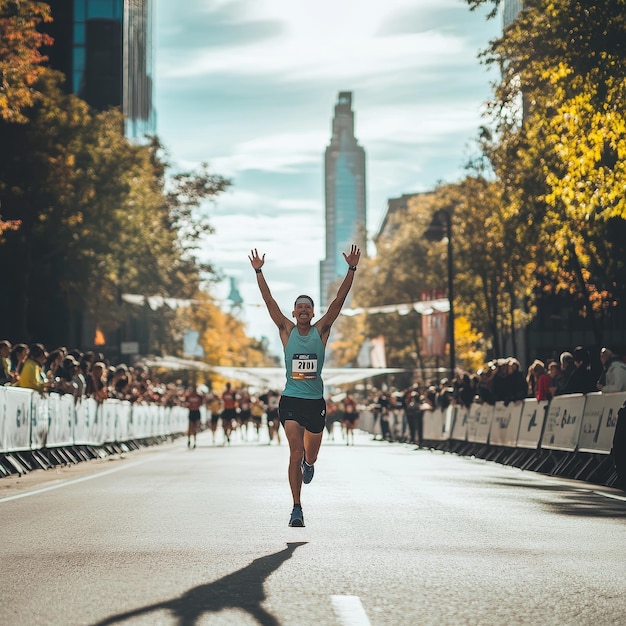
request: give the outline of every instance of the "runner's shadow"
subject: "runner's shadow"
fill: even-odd
[[[248,566],[213,582],[194,587],[181,596],[114,615],[96,623],[94,626],[106,626],[123,622],[132,618],[149,614],[156,611],[167,610],[171,612],[173,617],[178,619],[177,626],[194,626],[204,614],[215,613],[228,609],[240,609],[247,612],[262,626],[280,626],[280,622],[263,608],[262,604],[265,599],[264,583],[267,578],[292,556],[296,548],[308,542],[291,542],[281,551],[256,559]]]

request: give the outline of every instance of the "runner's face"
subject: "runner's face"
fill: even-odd
[[[313,307],[309,303],[305,302],[297,303],[293,312],[293,316],[299,321],[306,321],[312,319],[313,315]]]

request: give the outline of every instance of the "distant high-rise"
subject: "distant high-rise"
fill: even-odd
[[[352,92],[339,92],[332,125],[332,138],[325,152],[325,232],[326,238],[325,247],[326,257],[320,264],[320,303],[322,307],[327,306],[332,295],[329,291],[339,277],[344,277],[347,267],[342,253],[349,251],[350,245],[354,243],[360,247],[362,255],[366,255],[366,194],[365,151],[358,143],[354,134],[354,114],[352,110]]]
[[[503,25],[505,28],[513,22],[517,17],[520,12],[523,8],[523,0],[504,0],[503,5],[502,13],[503,17]]]
[[[152,51],[152,0],[46,0],[51,8],[53,23],[46,26],[46,31],[55,39],[53,46],[46,51],[51,66],[66,74],[65,88],[68,92],[76,94],[95,109],[102,110],[112,107],[119,107],[126,118],[126,137],[139,138],[146,134],[155,134],[156,128],[153,106]]]

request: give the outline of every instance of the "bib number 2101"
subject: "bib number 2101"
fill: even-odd
[[[311,380],[317,378],[317,354],[294,354],[292,360],[292,379],[297,380]]]

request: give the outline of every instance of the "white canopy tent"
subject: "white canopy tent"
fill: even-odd
[[[238,381],[255,388],[280,390],[284,387],[285,379],[285,369],[276,367],[242,367],[212,366],[204,362],[169,356],[146,358],[143,362],[146,366],[177,370],[185,370],[212,371],[227,379]],[[328,387],[351,383],[383,375],[400,373],[408,371],[400,368],[324,368],[323,373],[324,384]]]
[[[281,368],[225,367],[218,366],[210,368],[225,378],[240,381],[252,386],[278,390],[283,389],[285,382],[285,369]],[[408,370],[396,368],[323,368],[323,379],[326,387],[337,386],[388,374],[400,373]]]

